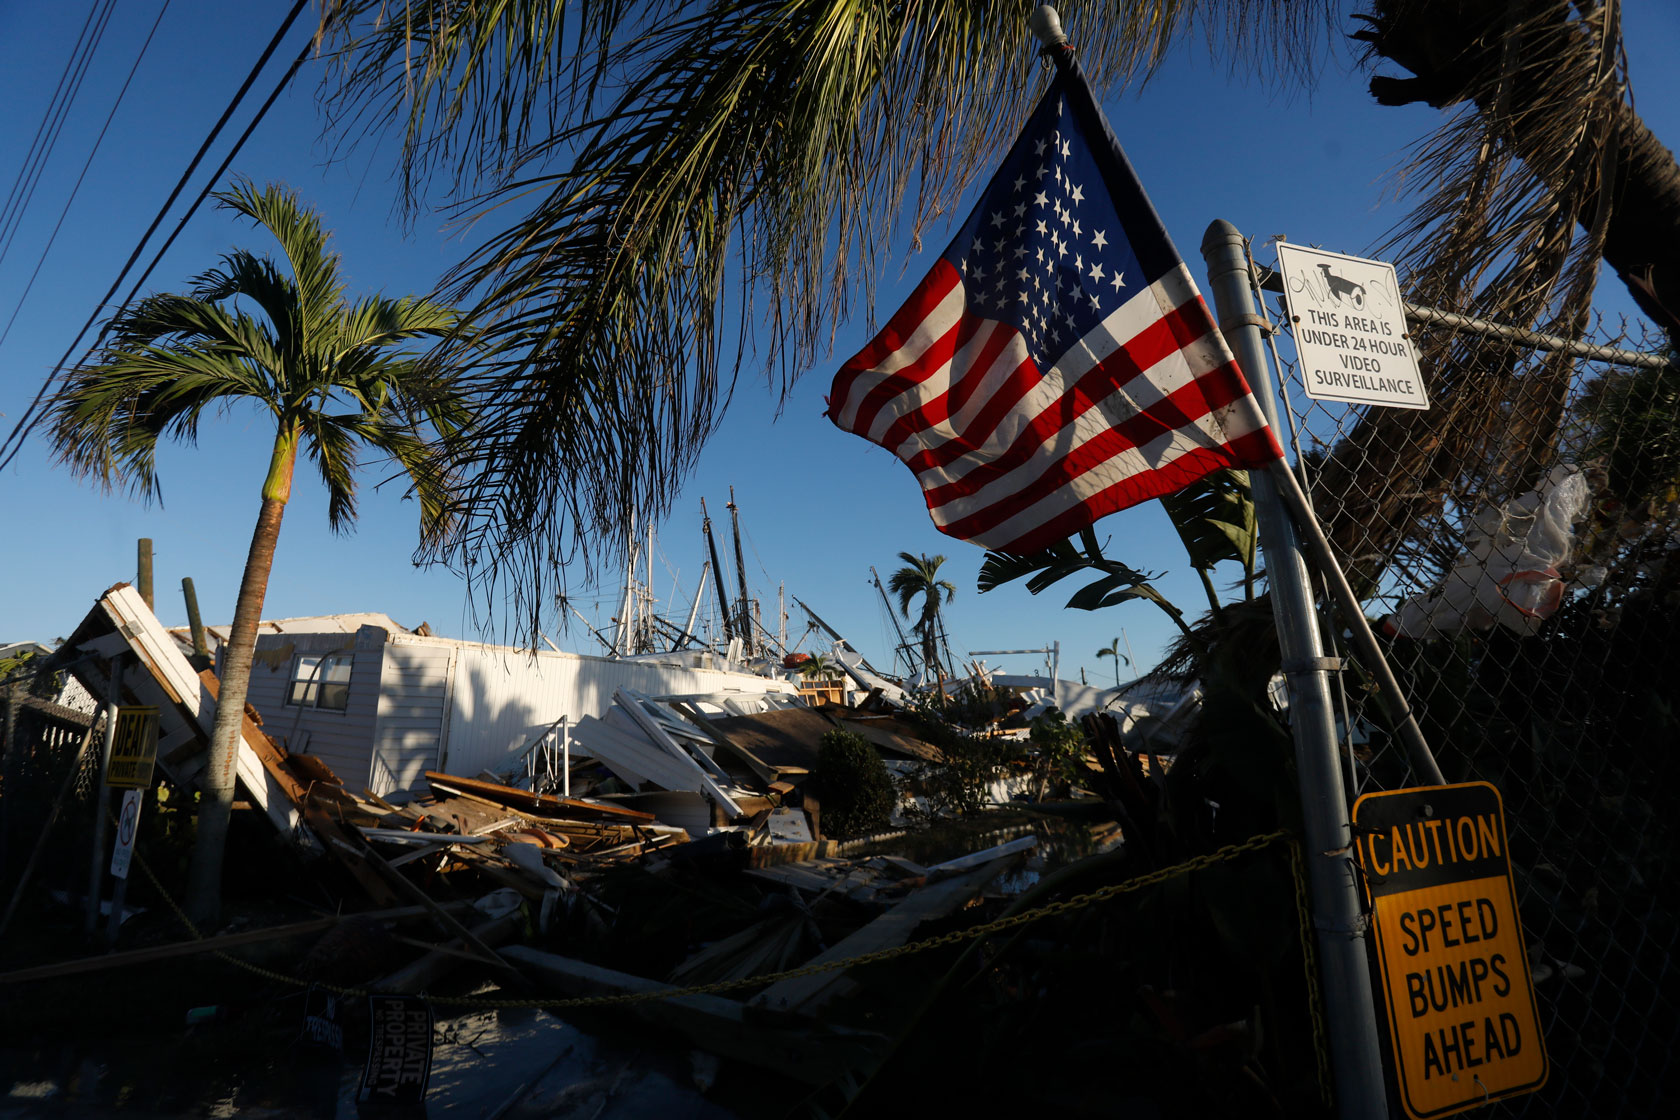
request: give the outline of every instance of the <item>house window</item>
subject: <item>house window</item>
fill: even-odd
[[[329,710],[342,711],[346,709],[353,656],[348,652],[320,655],[302,655],[297,660],[286,701],[288,705],[311,707]]]

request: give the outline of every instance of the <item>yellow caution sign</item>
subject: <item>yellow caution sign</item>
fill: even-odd
[[[1405,1109],[1416,1120],[1429,1120],[1538,1089],[1547,1079],[1548,1066],[1511,879],[1501,797],[1493,785],[1480,782],[1364,795],[1352,808],[1358,858],[1371,899],[1392,1043]]]
[[[146,789],[151,783],[157,750],[158,732],[158,709],[154,706],[119,707],[111,755],[107,771],[107,783],[111,788]]]

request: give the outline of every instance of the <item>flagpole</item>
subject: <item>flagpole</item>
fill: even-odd
[[[1289,720],[1294,741],[1306,835],[1306,852],[1339,1112],[1347,1120],[1386,1117],[1388,1100],[1369,972],[1365,919],[1351,853],[1352,840],[1325,654],[1316,618],[1315,600],[1296,527],[1289,515],[1287,486],[1270,471],[1249,472],[1272,604],[1290,697]],[[1252,300],[1244,242],[1236,228],[1221,219],[1209,226],[1201,246],[1222,331],[1250,378],[1250,386],[1275,431],[1278,414]]]

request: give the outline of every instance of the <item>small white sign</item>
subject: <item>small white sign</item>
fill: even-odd
[[[111,874],[117,879],[126,879],[132,859],[143,797],[143,790],[129,789],[124,792],[118,820],[116,840],[110,867]]]
[[[1393,265],[1279,242],[1278,258],[1305,390],[1311,398],[1377,406],[1427,409],[1429,404],[1407,329]]]

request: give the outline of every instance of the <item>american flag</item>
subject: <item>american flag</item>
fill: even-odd
[[[906,303],[871,343],[841,368],[834,381],[827,413],[836,424],[891,451],[911,467],[939,530],[1002,552],[1031,553],[1066,538],[1109,513],[1173,492],[1220,468],[1258,466],[1282,457],[1282,451],[1171,241],[1082,79],[1064,74],[1053,83],[962,229]]]

